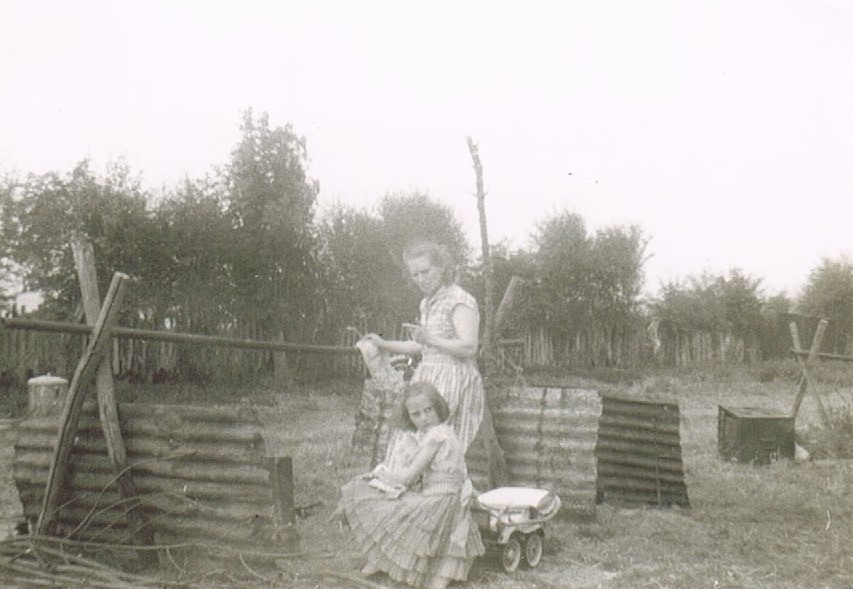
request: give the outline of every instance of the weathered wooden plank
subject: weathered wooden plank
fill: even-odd
[[[121,273],[115,273],[103,307],[94,326],[88,347],[76,369],[70,385],[65,406],[60,419],[60,432],[57,440],[56,449],[47,484],[44,503],[41,510],[37,526],[37,533],[50,535],[53,529],[60,495],[65,477],[68,458],[72,448],[76,429],[87,387],[93,379],[104,350],[110,339],[110,332],[117,319],[128,276]]]
[[[810,383],[810,375],[808,370],[818,355],[828,323],[825,319],[821,319],[816,329],[811,348],[805,357],[801,354],[797,353],[797,359],[801,367],[801,375],[798,385],[798,389],[792,409],[791,416],[795,421],[800,407]],[[793,342],[797,350],[801,350],[801,345],[796,322],[791,322],[790,327]],[[822,402],[818,396],[814,395],[818,408],[820,416],[825,426],[829,423],[828,415]]]
[[[101,361],[97,367],[95,383],[100,421],[108,454],[112,463],[115,474],[120,475],[117,481],[118,487],[123,498],[128,499],[135,495],[131,471],[124,472],[127,464],[127,456],[120,425],[110,361]],[[78,233],[72,239],[72,250],[81,290],[83,306],[87,324],[94,325],[100,313],[101,304],[93,248],[92,244]],[[154,541],[153,533],[144,514],[132,509],[127,514],[128,520],[132,528],[139,531],[135,536],[135,542],[144,546],[150,546]],[[140,559],[149,564],[154,564],[158,558],[153,551],[139,551]]]

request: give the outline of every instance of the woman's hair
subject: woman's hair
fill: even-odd
[[[402,256],[404,263],[416,258],[422,257],[426,257],[432,265],[442,270],[442,284],[447,285],[453,283],[455,276],[455,261],[449,249],[446,245],[437,243],[429,240],[417,240],[410,243],[403,249]]]
[[[416,430],[416,427],[410,418],[406,406],[407,401],[418,396],[424,396],[428,397],[439,418],[440,422],[443,423],[448,419],[449,413],[449,408],[446,401],[432,384],[424,382],[416,382],[408,385],[404,391],[402,402],[400,406],[399,423],[401,429],[412,430]]]

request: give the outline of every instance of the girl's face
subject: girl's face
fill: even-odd
[[[406,260],[407,268],[412,279],[421,291],[426,295],[432,295],[442,284],[442,278],[443,270],[439,267],[433,265],[428,256],[420,256]]]
[[[405,404],[410,419],[418,431],[424,431],[440,423],[438,414],[430,399],[427,395],[420,394],[408,399]]]

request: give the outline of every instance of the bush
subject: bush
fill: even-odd
[[[837,395],[834,403],[825,405],[828,419],[826,425],[813,424],[804,431],[803,439],[812,457],[817,459],[826,458],[841,458],[846,459],[853,458],[853,400],[846,398],[842,399]]]

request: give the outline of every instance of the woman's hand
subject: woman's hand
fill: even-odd
[[[434,344],[434,337],[425,327],[419,326],[411,329],[411,336],[414,341],[420,344],[429,346]]]
[[[379,335],[374,333],[369,333],[364,335],[362,339],[371,343],[377,347],[381,351],[385,351],[387,346],[386,345],[386,340]]]

